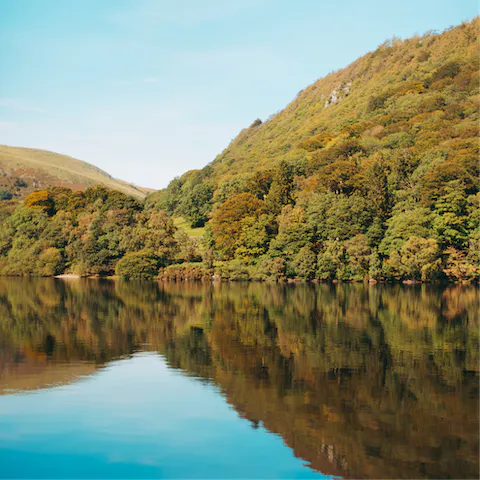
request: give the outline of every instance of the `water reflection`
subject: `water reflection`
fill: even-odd
[[[139,284],[98,280],[0,279],[0,394],[69,384],[121,358],[130,358],[140,351],[156,351],[165,357],[169,366],[218,387],[231,407],[252,426],[279,434],[295,455],[323,474],[360,478],[478,478],[479,469],[479,369],[478,346],[479,291],[473,287],[381,286],[350,285],[284,286],[257,284]]]

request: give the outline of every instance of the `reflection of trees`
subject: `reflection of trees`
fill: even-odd
[[[478,473],[478,291],[473,287],[438,288],[421,286],[307,285],[131,283],[89,280],[67,283],[51,279],[0,279],[1,376],[15,364],[92,361],[98,364],[145,347],[162,351],[172,366],[217,383],[240,415],[281,435],[295,453],[323,472],[355,477],[475,477]]]

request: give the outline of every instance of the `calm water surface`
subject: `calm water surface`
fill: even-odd
[[[258,284],[177,284],[133,283],[93,280],[16,279],[0,278],[0,478],[479,478],[479,290],[473,287],[383,286],[349,285],[285,286]]]

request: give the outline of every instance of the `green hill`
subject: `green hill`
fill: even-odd
[[[43,150],[8,146],[0,146],[0,190],[6,190],[23,196],[35,190],[56,186],[66,187],[76,190],[83,190],[87,187],[100,184],[140,199],[144,198],[150,190],[142,188],[114,178],[104,171],[86,162],[67,156]]]

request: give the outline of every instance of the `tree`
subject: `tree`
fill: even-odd
[[[470,262],[465,251],[458,250],[453,247],[448,247],[445,251],[445,265],[443,269],[444,274],[451,280],[461,282],[468,282],[478,279],[480,272],[480,268],[477,261],[477,263]]]
[[[181,199],[181,194],[183,183],[181,179],[177,177],[172,180],[169,184],[165,191],[164,195],[160,197],[157,207],[168,212],[171,216],[175,213],[180,203]]]
[[[458,180],[454,180],[445,185],[443,195],[439,197],[435,203],[432,227],[440,243],[443,247],[452,246],[456,248],[464,248],[468,242],[469,230],[468,203],[464,184]]]
[[[344,242],[347,264],[350,278],[353,280],[362,280],[367,276],[369,269],[369,264],[371,252],[370,243],[367,237],[362,234],[360,234]]]
[[[17,240],[17,245],[31,245],[37,241],[44,231],[48,224],[48,217],[43,208],[26,208],[22,206],[16,209],[11,216],[5,220],[0,229],[0,255],[8,255],[13,245],[15,240]],[[31,263],[31,259],[25,254],[25,262]]]
[[[216,209],[211,223],[212,233],[214,242],[217,249],[225,259],[232,259],[236,250],[240,245],[240,235],[242,231],[242,221],[247,217],[251,217],[257,220],[266,210],[265,203],[249,193],[241,193],[228,200]]]
[[[297,206],[287,205],[282,209],[282,213],[278,217],[278,234],[271,243],[270,248],[271,252],[275,252],[287,257],[294,255],[303,247],[311,245],[314,238],[314,227],[307,222],[305,211],[302,206]]]
[[[246,186],[248,182],[246,175],[237,175],[231,178],[226,181],[220,183],[215,191],[213,202],[218,204],[223,203],[230,198],[238,194],[248,190]]]
[[[364,176],[364,182],[367,192],[368,199],[371,201],[375,211],[380,218],[384,220],[389,215],[391,207],[391,195],[388,186],[388,169],[385,162],[380,155],[367,169]]]
[[[267,250],[274,231],[274,222],[271,215],[263,214],[258,217],[252,216],[247,216],[241,221],[239,238],[237,247],[235,251],[235,257],[240,258],[250,263],[255,262],[257,258],[264,254]]]
[[[88,204],[92,204],[99,200],[104,201],[107,199],[109,191],[108,188],[101,185],[96,185],[87,188],[84,192],[85,199]]]
[[[421,181],[421,194],[423,203],[429,206],[436,202],[438,198],[445,194],[445,189],[452,181],[456,181],[457,189],[459,185],[463,185],[465,190],[466,194],[473,194],[478,192],[478,188],[476,179],[477,173],[477,161],[472,169],[468,162],[459,162],[447,161],[436,166],[427,172]]]
[[[479,277],[480,275],[480,232],[478,228],[470,234],[469,241],[469,246],[467,252],[467,260],[470,264],[475,266],[477,269],[477,279],[476,277],[477,283],[480,279]]]
[[[291,166],[285,161],[281,161],[275,172],[266,201],[270,212],[279,213],[283,206],[293,202],[292,196],[293,188],[293,172]]]
[[[316,262],[316,256],[314,252],[308,246],[304,246],[306,247],[301,248],[298,252],[293,258],[290,264],[290,268],[292,271],[293,276],[305,280],[312,280],[315,276],[316,271],[317,267]]]
[[[131,226],[125,227],[122,233],[120,241],[120,248],[128,253],[146,250],[152,252],[164,265],[173,260],[178,251],[178,245],[175,236],[177,230],[173,223],[172,219],[163,211],[151,211],[140,214],[136,224]]]
[[[468,217],[467,227],[470,233],[470,236],[477,233],[480,226],[480,192],[475,195],[471,195],[467,197],[467,209],[466,213]]]
[[[439,248],[436,240],[431,238],[423,238],[412,235],[403,245],[400,249],[392,252],[387,263],[387,270],[390,275],[397,279],[429,281],[438,278],[440,272],[441,260],[439,257]]]
[[[213,195],[213,190],[211,186],[204,183],[199,183],[186,192],[179,204],[178,211],[185,219],[189,221],[192,228],[203,227],[208,219],[208,215],[211,210],[211,202]]]
[[[278,257],[272,257],[268,255],[265,255],[259,258],[258,271],[255,278],[262,280],[284,280],[286,277],[286,262],[284,258]]]
[[[65,211],[69,209],[71,199],[73,194],[72,190],[64,187],[50,187],[47,191],[50,198],[52,199],[55,212],[57,212],[61,210]],[[82,196],[84,195],[80,192]]]
[[[50,247],[41,252],[38,258],[37,267],[39,275],[44,276],[50,276],[57,275],[63,272],[64,266],[64,260],[62,255],[60,251],[56,248]]]
[[[431,81],[434,82],[446,78],[454,78],[460,71],[460,66],[458,62],[454,61],[450,61],[440,66],[432,76]]]
[[[50,196],[48,191],[44,190],[40,190],[32,193],[25,198],[24,205],[30,208],[36,208],[40,209],[44,211],[48,214],[52,214],[54,205],[52,198]]]
[[[318,255],[317,264],[317,277],[322,280],[327,280],[342,279],[345,263],[345,249],[343,243],[336,240],[329,240],[325,242],[324,247]]]
[[[417,208],[413,210],[401,211],[394,214],[391,218],[387,220],[387,229],[384,237],[379,246],[379,252],[385,255],[389,255],[393,250],[399,250],[408,239],[413,236],[417,236],[425,238],[429,236],[430,232],[431,216],[430,210],[423,208]]]
[[[307,223],[314,229],[316,237],[321,241],[328,240],[345,240],[359,234],[366,233],[373,220],[374,216],[371,203],[363,197],[357,194],[347,196],[342,194],[338,195],[329,192],[321,194],[314,194],[307,199]]]
[[[382,261],[378,253],[377,249],[374,249],[371,254],[369,260],[369,269],[368,274],[370,279],[378,281],[383,280],[384,276],[382,265]]]
[[[341,193],[348,194],[352,193],[355,190],[360,188],[362,184],[360,171],[356,164],[351,161],[337,161],[319,169],[318,174],[319,183],[327,190],[337,194]]]
[[[178,247],[178,251],[176,255],[175,260],[179,261],[191,262],[200,261],[202,257],[201,257],[198,243],[197,239],[191,237],[183,230],[176,230],[175,237],[176,243]]]
[[[263,171],[256,172],[252,178],[246,183],[246,191],[254,195],[261,200],[265,200],[266,197],[271,187],[273,181],[274,173],[272,170],[261,170]]]
[[[140,204],[135,198],[125,194],[119,191],[113,190],[109,190],[105,199],[105,202],[102,208],[105,210],[118,210],[122,209],[132,213],[136,211],[140,211],[142,209]]]
[[[328,132],[322,132],[318,134],[299,143],[299,148],[303,149],[309,152],[312,152],[316,150],[324,148],[333,138],[332,134]]]

